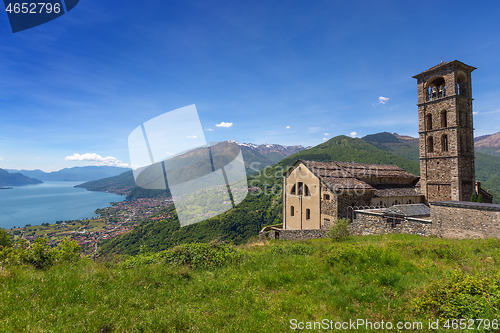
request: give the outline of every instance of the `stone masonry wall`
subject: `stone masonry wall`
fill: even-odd
[[[393,227],[392,221],[388,221],[386,217],[379,213],[370,213],[357,211],[355,220],[350,225],[350,233],[353,235],[373,235],[397,233],[408,234],[417,234],[423,236],[427,236],[431,234],[432,230],[431,226],[432,226],[431,222],[426,222],[416,219],[406,219],[400,220],[400,222]]]
[[[465,238],[500,238],[500,205],[496,204],[491,204],[457,201],[449,201],[445,202],[431,202],[431,218],[433,222],[433,234],[445,238],[456,238],[460,239]]]
[[[268,239],[273,239],[294,240],[300,240],[320,238],[327,238],[327,229],[311,229],[309,230],[272,230],[267,236]]]

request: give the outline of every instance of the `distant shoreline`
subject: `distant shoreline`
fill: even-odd
[[[13,187],[0,187],[0,190],[9,189],[13,189]]]

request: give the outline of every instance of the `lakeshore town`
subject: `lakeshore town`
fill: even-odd
[[[54,247],[58,243],[66,238],[70,240],[75,240],[82,249],[82,254],[92,254],[97,248],[98,243],[103,240],[106,240],[127,232],[134,228],[142,220],[148,219],[154,222],[164,219],[169,218],[170,214],[164,213],[156,214],[171,205],[173,202],[171,198],[140,198],[142,199],[126,200],[121,202],[113,203],[111,207],[98,209],[94,212],[99,216],[82,220],[58,221],[54,224],[44,223],[41,225],[32,226],[28,224],[24,227],[14,228],[11,231],[15,237],[22,237],[31,242],[40,237],[45,237],[50,245]]]

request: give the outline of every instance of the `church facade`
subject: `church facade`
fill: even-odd
[[[350,210],[371,207],[388,207],[399,204],[414,204],[422,202],[423,198],[414,188],[420,178],[394,165],[385,165],[354,163],[333,161],[329,162],[321,162],[297,160],[284,175],[283,210],[283,229],[326,229],[339,218],[348,218]]]

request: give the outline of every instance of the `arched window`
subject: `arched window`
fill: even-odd
[[[428,152],[430,153],[434,152],[434,146],[433,137],[431,136],[427,138],[427,144]]]
[[[441,150],[444,152],[448,152],[448,138],[446,134],[443,134],[441,138]]]
[[[295,195],[296,193],[296,185],[295,183],[292,187],[290,194]]]
[[[293,218],[294,214],[294,206],[291,206],[290,209],[290,214]]]
[[[441,114],[441,126],[442,128],[446,128],[448,126],[447,123],[447,113],[446,111],[442,111]]]
[[[426,130],[432,130],[432,116],[431,114],[427,114],[425,120],[426,118]]]
[[[310,218],[310,209],[306,209],[306,219],[309,220]]]
[[[428,100],[431,101],[440,98],[446,97],[447,93],[446,92],[446,83],[443,77],[438,77],[428,84],[428,91],[427,89],[428,96]]]
[[[456,87],[456,94],[462,96],[467,97],[468,95],[468,90],[467,77],[464,72],[460,72],[457,74]]]
[[[300,195],[303,195],[303,182],[298,182],[298,193],[296,194]]]
[[[310,196],[310,192],[308,186],[304,184],[304,195],[306,196]]]

